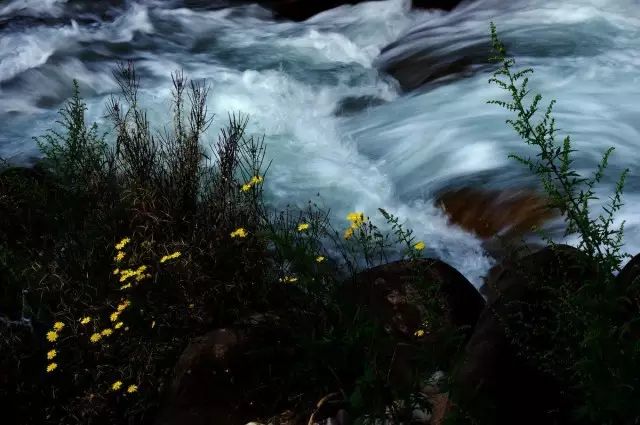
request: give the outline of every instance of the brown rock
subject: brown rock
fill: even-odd
[[[444,298],[449,321],[455,326],[473,328],[484,306],[484,300],[472,284],[454,268],[439,260],[426,259],[413,263],[406,261],[398,261],[366,270],[358,275],[355,284],[349,286],[351,291],[350,297],[355,298],[356,302],[369,306],[373,314],[387,324],[394,335],[410,338],[421,325],[424,311],[420,301],[417,289],[412,282],[419,267],[424,269],[423,281],[429,283],[438,285]]]
[[[366,270],[357,275],[355,282],[346,282],[343,287],[344,297],[352,306],[366,306],[367,314],[380,322],[392,337],[388,345],[381,349],[391,360],[388,376],[390,387],[401,388],[415,380],[413,365],[416,359],[415,332],[419,329],[425,328],[425,336],[421,340],[423,344],[440,344],[439,338],[444,326],[463,327],[469,336],[484,305],[484,300],[471,283],[454,268],[438,260],[420,260],[414,263],[407,261],[399,261]],[[423,280],[424,283],[441,292],[434,292],[446,317],[441,317],[441,323],[433,323],[424,328],[423,323],[427,316],[426,307],[415,283],[416,278]]]
[[[557,215],[547,205],[548,201],[542,196],[531,190],[488,190],[469,188],[464,188],[456,190],[444,192],[437,197],[436,203],[448,216],[453,223],[483,238],[489,238],[503,234],[507,238],[519,237],[531,231],[532,226],[540,226]]]
[[[244,424],[258,417],[266,417],[271,414],[280,393],[277,388],[272,387],[271,373],[287,373],[293,353],[280,342],[288,336],[285,329],[278,323],[271,320],[268,316],[247,319],[246,324],[224,329],[218,329],[193,339],[182,353],[175,367],[173,380],[156,420],[156,425],[202,425],[214,423],[225,425],[233,425]]]
[[[432,410],[431,417],[429,423],[431,425],[442,425],[444,421],[446,415],[449,410],[449,399],[447,393],[439,393],[429,397],[431,405]]]
[[[537,425],[541,423],[563,423],[573,403],[566,392],[567,383],[562,381],[562,377],[546,375],[532,359],[549,349],[553,343],[548,336],[532,333],[529,326],[540,325],[548,316],[550,304],[556,301],[543,289],[545,285],[565,285],[577,289],[585,279],[595,273],[593,269],[585,266],[585,257],[581,252],[570,246],[558,245],[556,249],[546,248],[523,258],[500,272],[492,283],[494,291],[479,319],[474,332],[467,345],[465,359],[455,374],[455,402],[482,423]],[[515,317],[525,317],[524,324],[513,321]],[[514,344],[514,336],[519,340],[518,347]],[[504,327],[509,322],[509,333]],[[525,356],[522,347],[527,347]]]

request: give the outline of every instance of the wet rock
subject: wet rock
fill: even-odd
[[[282,18],[297,21],[303,21],[321,12],[344,5],[353,5],[369,0],[265,0],[252,1],[261,5],[273,11],[276,16]],[[448,11],[452,10],[461,0],[436,0],[432,1],[424,0],[413,0],[413,7],[424,9],[440,9]],[[240,0],[209,0],[208,3],[213,3],[214,5],[240,3],[250,3],[250,1]],[[207,0],[184,0],[190,3],[195,3],[200,5],[207,2]]]
[[[531,331],[535,327],[543,325],[548,318],[551,304],[556,301],[544,287],[551,284],[577,289],[586,278],[594,275],[595,270],[587,265],[584,254],[570,246],[558,245],[557,249],[547,248],[525,257],[500,272],[491,283],[494,291],[479,319],[474,332],[466,347],[464,360],[456,372],[454,379],[456,389],[455,402],[483,423],[502,424],[518,424],[565,423],[573,402],[566,392],[567,382],[563,382],[561,377],[547,375],[532,359],[551,348],[552,341],[548,337]],[[522,355],[523,345],[527,348],[527,355]],[[513,320],[518,317],[527,318],[519,321]],[[507,320],[510,325],[508,331],[505,327]]]
[[[410,337],[422,324],[423,308],[419,303],[419,295],[412,281],[419,266],[424,272],[423,280],[429,284],[438,285],[444,297],[449,321],[456,327],[465,327],[469,330],[473,328],[484,306],[484,300],[472,284],[454,268],[439,260],[425,259],[412,264],[407,261],[398,261],[366,270],[357,276],[355,285],[350,286],[350,297],[356,298],[356,303],[361,303],[370,307],[374,315],[389,325],[390,332],[400,337]]]
[[[484,300],[472,284],[454,268],[438,260],[426,259],[412,263],[408,261],[398,261],[366,270],[357,275],[355,281],[345,282],[342,298],[356,309],[360,306],[365,306],[368,315],[380,324],[391,338],[380,349],[383,356],[388,356],[392,360],[389,366],[389,385],[393,388],[404,388],[415,380],[414,370],[418,347],[415,343],[415,332],[421,328],[426,332],[419,342],[422,346],[435,345],[444,357],[444,364],[451,359],[445,351],[452,348],[448,344],[446,350],[441,339],[445,328],[461,328],[463,337],[469,337],[484,306]],[[430,323],[425,326],[425,319],[434,312],[429,312],[416,283],[416,279],[433,289],[438,289],[437,302],[445,317],[437,317],[438,323]],[[348,317],[353,317],[352,313],[346,313]],[[448,329],[446,338],[451,336]]]
[[[367,109],[384,104],[386,100],[373,96],[361,96],[355,97],[347,97],[339,101],[335,111],[334,110],[334,115],[339,116],[350,116],[364,111]]]
[[[512,239],[520,237],[531,231],[533,226],[539,227],[549,220],[558,215],[546,206],[548,202],[546,198],[532,190],[517,189],[495,190],[489,190],[470,188],[463,188],[442,193],[436,198],[436,203],[447,215],[452,223],[485,239],[498,236],[508,239]]]
[[[242,324],[229,328],[217,329],[192,340],[182,353],[174,369],[174,374],[170,388],[155,422],[156,425],[181,425],[187,423],[192,425],[219,424],[235,425],[248,422],[258,417],[268,416],[280,392],[271,378],[271,373],[285,373],[294,354],[284,343],[288,337],[286,328],[273,317],[261,316],[251,318]]]
[[[412,4],[414,8],[427,9],[438,9],[448,11],[450,11],[457,7],[463,0],[412,0]]]

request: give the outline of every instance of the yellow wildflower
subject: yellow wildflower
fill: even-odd
[[[415,249],[419,251],[424,250],[425,246],[424,242],[422,241],[418,241],[414,246]]]
[[[117,311],[120,312],[127,308],[132,303],[128,300],[126,300],[117,306]]]
[[[138,388],[138,386],[133,384],[131,385],[129,385],[127,389],[127,393],[132,393],[137,392]]]
[[[64,323],[58,321],[54,323],[53,328],[55,331],[59,331],[63,329],[65,325]]]
[[[47,355],[47,359],[50,360],[51,360],[56,357],[57,353],[57,351],[55,349],[51,349],[53,350],[48,351]]]
[[[356,228],[360,226],[364,223],[364,213],[362,212],[352,212],[347,215],[347,220],[351,222],[351,226]]]
[[[161,263],[163,263],[169,260],[177,258],[181,255],[181,252],[177,251],[173,253],[168,255],[163,256],[160,260]]]
[[[130,242],[130,238],[124,237],[119,243],[115,245],[115,248],[120,251],[121,250]]]
[[[124,285],[119,289],[123,290],[127,289],[131,287],[131,285],[132,284],[128,283]]]
[[[123,251],[119,251],[114,258],[114,261],[118,262],[122,260],[125,256],[125,252]]]
[[[318,256],[315,261],[318,263],[320,263],[324,261],[325,261],[325,257],[323,256]]]
[[[96,343],[102,339],[102,335],[99,333],[95,333],[91,335],[90,340],[92,343]]]
[[[57,367],[58,366],[57,363],[53,362],[49,364],[46,369],[46,372],[49,373],[55,370]]]
[[[353,235],[353,228],[351,227],[346,230],[345,229],[344,235],[344,239],[350,239]]]
[[[115,391],[119,390],[122,386],[122,382],[119,380],[113,383],[111,387],[112,390]]]
[[[89,316],[87,316],[80,319],[80,323],[83,325],[84,325],[88,324],[91,320],[91,317]]]
[[[50,342],[55,342],[58,338],[58,333],[54,331],[48,331],[46,335],[46,339]]]
[[[281,282],[289,283],[293,283],[297,281],[298,279],[297,277],[285,276],[284,279],[280,279]]]
[[[113,275],[116,275],[120,273],[120,269],[118,268],[117,268],[113,270]]]
[[[101,335],[106,337],[107,336],[111,336],[109,335],[113,334],[113,330],[109,328],[105,329],[101,332]]]
[[[114,327],[116,329],[118,329],[122,327],[123,326],[123,322],[119,322],[115,324]]]
[[[420,337],[424,336],[425,332],[423,329],[420,329],[418,330],[413,334],[417,337]]]
[[[263,182],[263,177],[261,176],[253,176],[250,182],[252,184],[259,184]]]
[[[241,188],[242,191],[245,192],[249,191],[251,188],[251,184],[243,184]]]
[[[120,313],[120,311],[115,311],[117,312],[113,312],[110,316],[110,321],[113,322],[117,321]]]
[[[237,237],[243,238],[247,236],[247,234],[248,234],[244,228],[240,227],[230,234],[232,238]]]
[[[135,275],[136,274],[133,270],[129,269],[125,269],[127,270],[122,270],[120,274],[121,274],[119,281],[119,282],[123,282],[130,277]]]
[[[311,226],[307,223],[301,223],[300,225],[299,223],[297,230],[301,232],[306,230]]]

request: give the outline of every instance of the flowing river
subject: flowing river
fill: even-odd
[[[485,101],[492,99],[509,100],[508,94],[488,81],[496,65],[475,65],[463,76],[435,82],[410,91],[402,91],[398,82],[381,70],[407,55],[425,52],[437,58],[455,57],[462,52],[487,52],[490,45],[489,21],[495,22],[500,37],[520,68],[533,67],[529,89],[543,95],[541,110],[554,98],[559,142],[569,133],[577,150],[575,166],[583,173],[591,172],[608,146],[616,147],[598,194],[607,200],[622,169],[631,169],[617,223],[626,219],[625,250],[633,255],[640,251],[640,180],[636,174],[640,156],[640,5],[639,0],[479,0],[465,1],[453,12],[412,10],[406,0],[390,0],[339,7],[299,23],[273,19],[271,12],[256,5],[226,7],[223,1],[185,0],[85,1],[77,0],[0,0],[0,155],[16,162],[30,162],[39,155],[33,138],[53,126],[59,109],[70,95],[72,78],[77,78],[88,105],[88,118],[109,130],[103,117],[107,98],[118,90],[111,73],[118,60],[133,60],[141,77],[142,99],[152,123],[165,123],[170,104],[171,72],[182,68],[190,79],[206,79],[211,87],[208,109],[217,115],[209,135],[215,137],[229,112],[244,112],[250,115],[249,133],[265,136],[268,159],[274,160],[264,186],[273,205],[303,204],[320,192],[322,205],[331,208],[335,226],[341,228],[347,211],[363,210],[380,224],[383,220],[376,210],[380,206],[402,218],[427,245],[426,255],[440,258],[458,269],[477,286],[494,261],[476,237],[451,224],[433,202],[437,193],[449,187],[528,188],[536,181],[523,166],[508,157],[509,153],[536,155],[505,122],[513,113]],[[562,241],[560,225],[550,229]]]

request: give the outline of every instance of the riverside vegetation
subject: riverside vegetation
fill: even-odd
[[[181,72],[173,75],[172,129],[154,130],[138,100],[139,82],[133,64],[121,64],[113,73],[123,93],[109,101],[106,112],[116,134],[112,144],[84,119],[85,108],[75,81],[72,97],[60,112],[60,128],[36,139],[44,157],[33,169],[4,164],[0,177],[0,395],[11,424],[153,424],[170,385],[178,357],[192,339],[213,329],[228,327],[256,314],[276,316],[287,331],[273,340],[271,345],[291,347],[285,366],[256,368],[256,382],[242,394],[234,407],[265,421],[287,408],[309,418],[316,400],[337,391],[347,411],[358,424],[386,418],[391,423],[409,423],[415,407],[431,408],[431,400],[421,396],[421,385],[439,371],[451,378],[465,354],[466,330],[447,321],[442,287],[423,279],[426,265],[419,260],[428,241],[418,241],[392,213],[380,209],[381,218],[391,226],[391,233],[384,232],[363,212],[353,212],[335,229],[326,212],[310,201],[306,207],[274,211],[263,199],[263,187],[269,181],[263,140],[246,134],[247,117],[232,114],[215,143],[204,146],[203,137],[211,122],[206,107],[208,88],[202,83],[188,82]],[[621,194],[627,172],[623,173],[604,215],[592,219],[589,206],[613,148],[606,151],[592,178],[581,177],[572,168],[570,137],[557,146],[551,102],[540,124],[531,123],[541,97],[537,95],[529,107],[524,104],[529,69],[512,73],[513,59],[509,59],[492,23],[491,34],[499,69],[490,81],[510,92],[513,102],[494,102],[516,113],[518,119],[509,121],[524,141],[537,149],[536,159],[515,157],[539,177],[553,207],[565,217],[568,234],[577,233],[586,278],[577,286],[550,279],[536,288],[546,301],[542,310],[538,304],[514,303],[497,313],[519,355],[541,372],[558,379],[572,404],[565,423],[596,424],[637,424],[640,420],[640,343],[638,282],[622,288],[613,279],[625,256],[621,254],[623,227],[613,229],[613,215],[621,206]],[[356,285],[359,272],[400,259],[415,266],[416,303],[425,311],[420,323],[401,343],[414,347],[411,378],[400,385],[389,385],[397,340],[366,304],[353,305],[343,291],[344,285]],[[451,402],[445,423],[492,424],[491,400],[469,404],[455,379],[445,379]],[[234,383],[233,376],[210,378]]]

